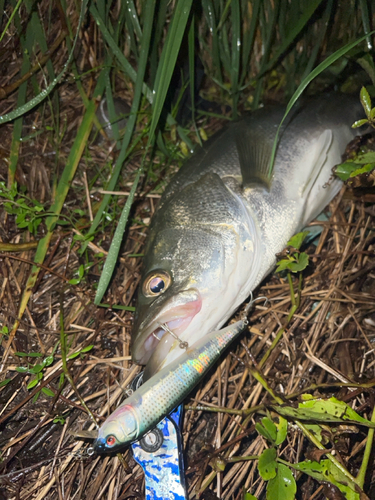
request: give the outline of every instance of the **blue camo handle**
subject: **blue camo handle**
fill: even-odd
[[[145,478],[146,500],[188,500],[187,492],[186,494],[182,441],[180,429],[182,420],[183,405],[179,405],[170,415],[166,417],[159,423],[155,429],[145,436],[139,441],[135,442],[131,445],[135,459],[143,469],[145,474]]]

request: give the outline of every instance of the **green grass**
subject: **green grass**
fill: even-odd
[[[193,109],[192,124],[185,128],[174,119],[179,102],[170,105],[169,94],[175,72],[181,73],[184,60],[188,63],[187,78],[194,82],[196,57],[200,59],[205,69],[204,97],[231,107],[230,117],[234,118],[269,101],[288,101],[287,113],[309,85],[317,92],[336,85],[343,85],[354,71],[360,73],[362,65],[375,83],[371,23],[373,6],[369,2],[349,0],[341,10],[333,0],[290,0],[200,0],[159,1],[156,9],[154,0],[121,2],[118,10],[112,8],[112,3],[104,1],[75,3],[61,2],[61,13],[71,12],[63,20],[67,51],[63,62],[49,52],[54,19],[50,12],[41,12],[34,0],[5,2],[0,0],[0,44],[9,43],[12,37],[17,37],[21,54],[12,97],[14,109],[0,117],[0,127],[11,121],[12,133],[8,162],[7,187],[14,185],[23,140],[33,141],[37,135],[25,136],[25,121],[35,118],[35,113],[52,114],[54,128],[38,132],[56,145],[56,157],[60,154],[62,124],[59,103],[60,84],[70,82],[82,104],[79,124],[63,169],[51,183],[51,198],[49,206],[45,206],[44,232],[34,256],[34,264],[27,279],[15,322],[8,336],[3,362],[5,362],[37,279],[41,264],[45,261],[60,216],[65,213],[68,196],[83,196],[73,184],[79,164],[92,162],[87,144],[95,115],[96,99],[106,94],[110,111],[114,106],[113,98],[119,86],[131,96],[131,110],[124,136],[118,138],[119,149],[113,165],[108,161],[91,173],[90,188],[99,183],[104,190],[114,191],[129,180],[132,184],[124,207],[113,195],[103,195],[95,209],[93,220],[81,231],[81,252],[86,251],[89,241],[98,241],[110,226],[112,242],[98,286],[95,302],[109,308],[105,296],[112,278],[136,195],[149,180],[162,184],[160,162],[170,163],[180,161],[184,151],[189,150],[202,139],[198,128],[209,119],[209,113],[199,124],[197,110]],[[90,26],[98,38],[97,66],[92,67],[80,60],[81,54],[76,48]],[[193,85],[187,84],[193,106],[199,97]],[[142,152],[136,169],[128,168],[136,155]],[[362,467],[360,485],[367,471]],[[105,219],[109,212],[113,221]]]

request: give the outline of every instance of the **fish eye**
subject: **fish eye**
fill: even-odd
[[[106,445],[109,447],[113,447],[116,443],[117,440],[116,440],[115,436],[111,435],[110,435],[106,437]]]
[[[148,275],[144,281],[142,289],[145,296],[148,297],[155,297],[159,295],[164,292],[168,288],[171,283],[171,278],[169,274],[165,271],[154,271]]]

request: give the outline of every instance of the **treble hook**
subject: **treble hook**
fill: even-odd
[[[167,332],[175,339],[179,341],[179,347],[186,350],[189,346],[188,342],[184,341],[177,336],[168,326],[166,323],[159,323],[159,325],[163,330]]]

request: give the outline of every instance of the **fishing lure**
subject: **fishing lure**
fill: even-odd
[[[246,317],[223,329],[208,334],[186,350],[180,357],[149,379],[129,396],[107,419],[100,428],[97,439],[93,443],[94,450],[99,453],[115,451],[140,439],[157,425],[161,419],[179,405],[203,377],[225,349],[245,328],[248,323]]]

